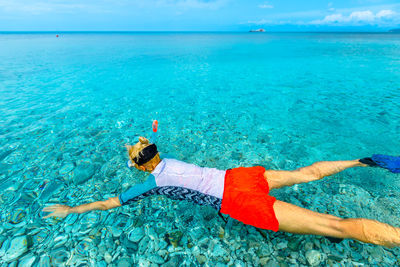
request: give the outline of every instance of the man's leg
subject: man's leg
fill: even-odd
[[[387,224],[372,220],[360,218],[350,219],[344,219],[331,215],[319,213],[296,206],[282,201],[276,200],[273,207],[279,223],[279,231],[281,231],[298,234],[330,236],[330,237],[341,238],[351,238],[362,242],[385,246],[387,247],[400,246],[400,228],[394,227]]]
[[[348,168],[357,167],[364,167],[368,165],[362,163],[357,160],[351,160],[347,161],[325,161],[317,162],[309,166],[300,168],[292,171],[274,170],[269,170],[265,171],[264,176],[267,179],[270,189],[274,189],[279,188],[285,186],[290,186],[296,184],[308,182],[321,179],[324,177],[332,175],[344,170]]]

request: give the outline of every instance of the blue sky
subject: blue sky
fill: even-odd
[[[0,31],[93,31],[104,30],[111,31],[115,30],[128,31],[246,31],[250,29],[263,28],[269,31],[367,31],[372,30],[385,31],[392,28],[400,28],[400,0],[334,0],[330,1],[316,0],[282,0],[278,1],[234,0],[52,0],[0,0]]]

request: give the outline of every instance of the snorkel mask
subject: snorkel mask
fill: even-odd
[[[155,144],[152,144],[146,147],[137,154],[139,155],[132,159],[136,164],[140,166],[146,163],[152,159],[156,156],[158,152],[157,147]],[[128,168],[134,166],[130,160],[128,160],[127,165]]]
[[[133,160],[136,164],[140,166],[146,163],[152,159],[158,152],[156,145],[154,144],[157,140],[158,121],[157,120],[153,120],[152,127],[152,136],[151,140],[153,144],[150,145],[145,148],[141,151],[139,152],[138,156],[133,159]],[[127,163],[127,167],[129,168],[134,167],[134,164],[130,161],[132,160],[128,160]]]

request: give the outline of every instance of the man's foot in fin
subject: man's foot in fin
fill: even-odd
[[[375,154],[370,158],[364,158],[359,160],[360,162],[369,166],[375,167],[379,167],[384,168],[388,170],[393,173],[400,173],[400,156],[393,156],[377,154]]]
[[[373,158],[368,157],[366,158],[361,159],[358,161],[369,166],[374,167],[378,167],[378,165],[371,159]]]

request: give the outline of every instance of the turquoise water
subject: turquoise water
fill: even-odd
[[[295,266],[308,265],[307,251],[316,250],[323,264],[353,266],[357,264],[399,265],[400,250],[384,248],[347,240],[339,244],[331,243],[323,237],[304,236],[267,232],[268,239],[263,238],[253,227],[232,221],[227,225],[210,209],[159,197],[144,200],[137,204],[108,211],[97,211],[60,220],[53,219],[41,220],[40,210],[49,203],[75,205],[114,196],[146,178],[145,174],[125,168],[126,157],[124,144],[136,142],[139,135],[150,136],[152,118],[159,121],[159,149],[187,162],[224,169],[242,166],[262,165],[274,169],[294,169],[321,160],[338,160],[365,157],[375,153],[398,155],[400,150],[400,35],[392,34],[281,33],[275,34],[228,33],[62,33],[58,39],[53,33],[0,34],[0,163],[1,243],[0,256],[9,256],[11,247],[24,238],[28,239],[29,246],[19,261],[39,263],[43,266],[65,264],[115,264],[190,264],[253,266],[282,263]],[[345,217],[365,217],[400,226],[400,177],[380,169],[351,169],[323,180],[273,192],[279,199],[317,211]],[[146,234],[137,242],[128,241],[128,234],[133,228]],[[179,242],[176,247],[165,235],[177,235]],[[7,262],[17,262],[16,257]]]

